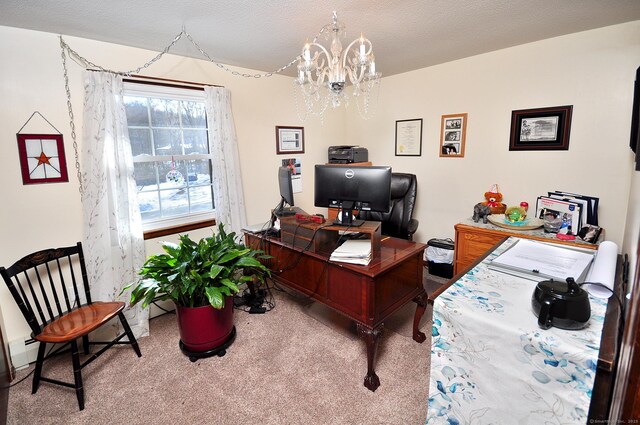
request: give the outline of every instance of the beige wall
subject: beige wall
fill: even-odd
[[[537,196],[556,189],[601,197],[600,223],[606,230],[606,238],[622,245],[630,184],[631,158],[629,143],[633,81],[640,61],[640,20],[632,23],[564,36],[468,58],[383,79],[378,113],[374,120],[363,121],[352,115],[347,128],[349,139],[369,148],[370,158],[375,164],[391,165],[394,170],[416,173],[418,177],[417,217],[420,222],[416,240],[425,241],[433,237],[453,237],[455,223],[472,215],[473,205],[483,200],[483,193],[495,183],[499,185],[508,206],[524,201],[534,206]],[[573,117],[568,151],[512,152],[508,151],[511,110],[573,104]],[[465,158],[439,158],[440,115],[468,112]],[[422,157],[394,157],[395,120],[423,118]]]
[[[277,76],[266,79],[244,79],[232,76],[207,62],[170,55],[146,71],[149,75],[224,85],[230,89],[238,138],[248,220],[251,224],[268,218],[269,210],[278,200],[275,171],[280,159],[275,153],[275,125],[304,125],[306,141],[303,162],[303,192],[295,195],[296,204],[311,212],[322,211],[313,207],[313,164],[325,162],[328,145],[352,143],[368,147],[371,161],[418,175],[419,191],[416,215],[421,222],[416,239],[423,242],[432,237],[453,237],[453,224],[471,215],[472,208],[493,183],[499,183],[508,205],[525,200],[533,204],[537,195],[556,189],[586,193],[601,197],[601,224],[607,229],[607,238],[622,246],[624,238],[638,237],[625,233],[625,218],[640,214],[637,195],[628,203],[631,188],[639,189],[631,170],[631,155],[628,145],[633,78],[640,59],[640,21],[524,45],[382,79],[378,113],[373,120],[362,121],[354,110],[328,114],[323,125],[315,118],[302,123],[295,114],[290,78]],[[38,110],[64,134],[69,170],[75,169],[57,35],[0,27],[0,94],[0,164],[4,181],[0,185],[0,264],[7,265],[33,250],[73,243],[82,238],[81,210],[77,179],[72,174],[68,184],[22,186],[15,134],[33,111]],[[508,140],[511,110],[569,104],[575,105],[569,152],[508,152]],[[96,63],[117,70],[134,68],[154,56],[152,52],[65,36],[72,47]],[[441,114],[468,112],[469,118],[465,158],[438,158]],[[395,119],[424,118],[422,157],[394,157]],[[4,285],[0,286],[0,299],[9,341],[27,337],[28,330]],[[71,62],[69,66],[77,133],[81,135],[82,91],[80,68]],[[158,241],[147,241],[148,252],[158,252]]]
[[[66,101],[58,35],[0,26],[0,105],[0,164],[3,179],[0,185],[0,265],[8,266],[31,251],[70,244],[82,239],[82,215]],[[310,119],[303,123],[298,118],[292,98],[292,78],[280,76],[256,79],[235,77],[206,61],[174,56],[167,56],[143,73],[154,76],[223,85],[230,89],[240,154],[248,222],[252,223],[269,220],[270,211],[279,201],[276,170],[282,156],[276,155],[275,125],[305,126],[305,154],[301,155],[303,171],[303,192],[295,195],[295,203],[313,211],[313,192],[312,165],[326,160],[326,146],[341,140],[344,129],[344,114],[328,113],[323,126],[318,120]],[[15,133],[36,109],[63,133],[70,183],[22,186]],[[131,70],[151,59],[156,53],[148,51],[72,37],[63,37],[72,48],[96,64],[115,70]],[[0,287],[0,301],[9,341],[29,336],[29,330],[3,283]],[[81,67],[68,59],[69,74],[77,135],[81,135],[83,93]],[[25,131],[52,131],[36,117]],[[147,241],[148,252],[158,252],[158,240]],[[203,236],[208,230],[192,232],[193,237]]]

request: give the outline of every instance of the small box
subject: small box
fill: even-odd
[[[427,249],[425,253],[428,266],[429,274],[446,278],[453,278],[453,265],[454,243],[452,239],[434,239],[429,240],[427,243]]]

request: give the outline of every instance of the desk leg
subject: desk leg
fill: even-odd
[[[412,300],[417,303],[416,310],[414,317],[413,328],[413,340],[419,343],[423,343],[426,339],[426,335],[422,332],[419,329],[420,322],[425,312],[427,305],[428,300],[426,292],[423,292]]]
[[[372,329],[366,327],[358,323],[357,326],[359,335],[364,338],[367,349],[367,374],[364,380],[364,386],[373,392],[379,387],[380,383],[379,377],[375,373],[375,359],[380,336],[382,334],[383,326],[382,324]]]

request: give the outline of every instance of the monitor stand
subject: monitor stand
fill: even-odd
[[[292,207],[285,207],[285,201],[283,197],[280,203],[279,203],[273,211],[273,215],[276,217],[284,217],[291,216],[295,215],[297,211]]]
[[[350,201],[344,201],[337,217],[333,224],[336,225],[348,227],[359,227],[363,225],[365,221],[363,220],[353,219],[353,215],[352,213],[354,205],[354,202]]]

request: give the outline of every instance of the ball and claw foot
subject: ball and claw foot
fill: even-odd
[[[366,375],[365,377],[364,384],[365,387],[374,392],[380,385],[380,381],[378,376],[374,373]]]

